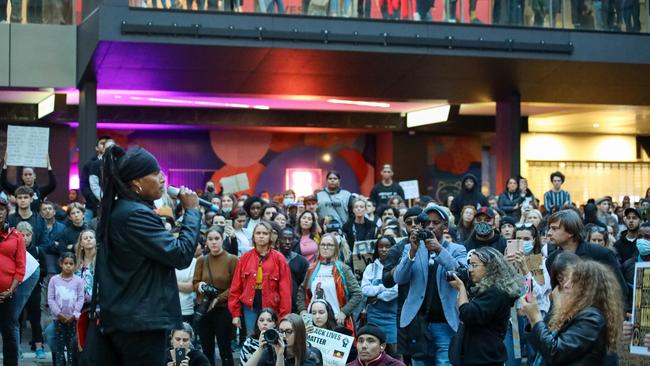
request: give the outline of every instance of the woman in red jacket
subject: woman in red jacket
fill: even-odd
[[[228,302],[228,306],[233,318],[233,325],[241,328],[241,318],[243,314],[246,329],[254,329],[257,314],[263,308],[270,307],[281,317],[291,312],[292,286],[292,281],[290,269],[285,258],[282,254],[271,247],[271,238],[272,226],[267,222],[263,221],[256,225],[253,231],[253,245],[254,249],[242,255],[236,267],[231,286]]]

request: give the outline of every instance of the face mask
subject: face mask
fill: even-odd
[[[532,240],[524,240],[523,243],[523,247],[524,255],[528,255],[533,252],[534,245]]]
[[[474,228],[476,232],[477,235],[481,237],[488,237],[493,231],[493,227],[489,224],[484,222],[480,222],[480,223],[475,224]]]
[[[208,188],[207,186],[207,191],[210,192],[214,192],[215,188],[210,186]]]
[[[640,255],[645,256],[650,254],[650,240],[641,238],[640,238],[636,240],[636,245]]]
[[[232,208],[222,208],[222,211],[226,214],[230,213],[232,210]]]
[[[284,197],[283,204],[284,206],[288,206],[293,203],[293,199],[290,197],[286,197],[285,199]]]

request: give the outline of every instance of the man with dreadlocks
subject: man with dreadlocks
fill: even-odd
[[[103,161],[101,214],[98,233],[101,240],[96,267],[101,329],[106,343],[99,351],[98,363],[104,365],[164,365],[167,346],[166,330],[181,326],[181,313],[174,268],[182,269],[189,266],[193,257],[200,229],[200,214],[198,208],[198,196],[193,192],[182,187],[178,198],[185,211],[182,226],[178,238],[167,232],[160,218],[153,210],[153,201],[160,198],[164,191],[164,179],[157,161],[150,153],[140,147],[126,151],[114,144],[106,150]]]

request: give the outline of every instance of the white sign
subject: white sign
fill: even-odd
[[[316,327],[312,333],[308,334],[307,339],[309,341],[310,345],[320,350],[323,358],[323,366],[345,366],[352,346],[354,341],[353,337],[325,329]]]
[[[235,193],[248,190],[250,187],[248,178],[246,173],[242,173],[227,177],[221,178],[220,182],[223,188],[223,193],[226,194]]]
[[[15,126],[9,125],[7,133],[7,165],[14,166],[24,166],[42,168],[46,168],[49,151],[49,128]]]
[[[647,347],[643,346],[644,336],[650,332],[650,262],[641,262],[635,264],[633,296],[632,318],[633,328],[633,334],[631,338],[630,353],[640,355],[650,356],[650,352]]]
[[[404,198],[405,200],[417,198],[419,197],[419,190],[418,181],[416,180],[411,180],[409,181],[403,181],[399,182],[399,184],[402,188],[404,192]]]

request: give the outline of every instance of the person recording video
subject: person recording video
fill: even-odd
[[[171,347],[167,353],[167,356],[165,364],[167,366],[209,366],[210,364],[205,355],[199,350],[193,348],[194,334],[193,328],[189,324],[184,322],[181,327],[172,330],[170,336],[170,343]]]
[[[322,366],[323,364],[321,352],[317,349],[310,346],[307,341],[306,328],[301,316],[293,313],[289,313],[281,320],[277,329],[269,329],[263,334],[262,351],[259,361],[256,366]]]
[[[178,198],[185,212],[178,238],[168,232],[160,218],[154,211],[153,201],[163,196],[165,181],[155,157],[141,147],[127,151],[114,144],[106,149],[104,156],[101,213],[98,232],[101,244],[98,248],[96,271],[98,290],[99,315],[104,343],[97,346],[98,364],[115,365],[164,365],[168,329],[180,326],[182,319],[174,268],[182,269],[189,266],[193,258],[198,238],[201,218],[197,194],[182,187]]]

